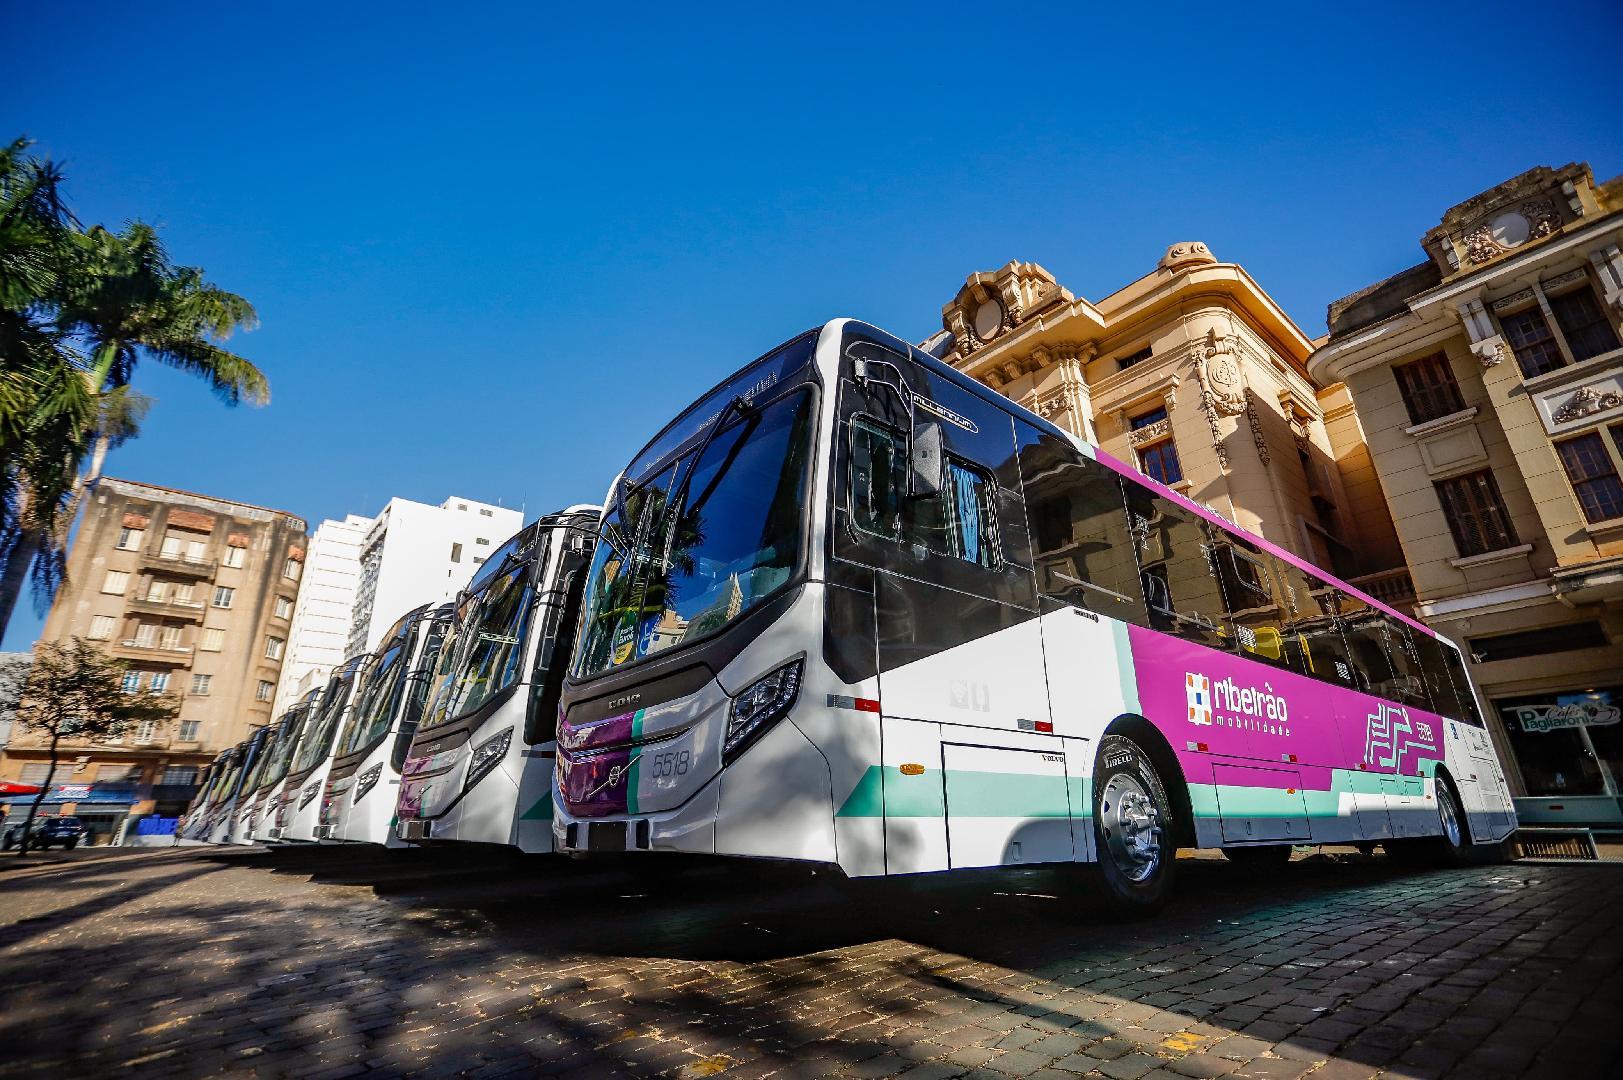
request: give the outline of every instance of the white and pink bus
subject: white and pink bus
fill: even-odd
[[[1106,897],[1130,907],[1153,908],[1166,894],[1179,847],[1220,847],[1237,860],[1283,860],[1295,844],[1384,843],[1393,853],[1457,861],[1515,828],[1507,790],[1458,650],[1423,626],[1104,454],[903,341],[856,321],[838,320],[785,344],[703,396],[641,451],[610,489],[589,576],[575,658],[561,701],[553,822],[558,849],[573,852],[669,851],[814,861],[860,876],[1067,862],[1092,864]]]

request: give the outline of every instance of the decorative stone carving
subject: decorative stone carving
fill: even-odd
[[[1266,466],[1270,463],[1270,454],[1267,442],[1263,432],[1257,410],[1249,407],[1246,412],[1253,440],[1262,464]]]
[[[1527,288],[1492,301],[1491,307],[1496,312],[1500,312],[1510,308],[1522,305],[1534,299],[1534,294],[1531,288]]]
[[[1599,412],[1607,411],[1623,406],[1623,395],[1616,388],[1601,390],[1594,386],[1586,385],[1581,387],[1551,415],[1555,424],[1565,424]]]
[[[1074,300],[1074,295],[1064,288],[1039,264],[1011,262],[995,270],[971,275],[952,302],[943,307],[943,327],[953,333],[958,357],[966,358],[1049,307]]]
[[[1530,199],[1522,202],[1516,210],[1503,212],[1490,220],[1481,222],[1464,234],[1469,262],[1478,264],[1486,262],[1524,243],[1550,235],[1559,227],[1560,221],[1552,203],[1547,199]]]
[[[1071,404],[1067,397],[1066,388],[1062,387],[1039,396],[1032,407],[1032,411],[1043,418],[1052,421],[1054,417],[1069,410]]]
[[[1198,354],[1197,373],[1202,385],[1203,401],[1207,408],[1219,415],[1237,415],[1246,409],[1246,401],[1244,379],[1236,359],[1238,349],[1237,338],[1233,335],[1219,335],[1214,328],[1208,331],[1206,342]]]
[[[1129,444],[1136,449],[1172,436],[1170,419],[1165,418],[1149,424],[1131,429],[1129,433]]]
[[[1205,243],[1197,241],[1174,243],[1167,250],[1157,266],[1164,271],[1173,271],[1186,268],[1190,266],[1215,264],[1217,260]]]
[[[1507,358],[1508,350],[1502,337],[1495,336],[1471,343],[1471,349],[1485,370],[1494,367],[1501,363]]]

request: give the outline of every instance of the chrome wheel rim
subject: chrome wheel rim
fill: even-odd
[[[1159,867],[1161,859],[1159,812],[1153,800],[1136,777],[1126,773],[1117,773],[1106,781],[1100,804],[1100,822],[1108,854],[1117,869],[1130,880],[1141,883],[1151,877]]]
[[[1452,846],[1459,847],[1462,843],[1461,830],[1451,791],[1445,783],[1439,782],[1437,795],[1440,815],[1445,836]]]

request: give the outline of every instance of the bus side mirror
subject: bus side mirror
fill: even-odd
[[[908,495],[915,497],[931,496],[939,493],[946,485],[945,462],[942,431],[938,423],[928,423],[915,429],[910,444],[909,478]]]

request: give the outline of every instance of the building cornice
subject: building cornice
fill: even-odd
[[[1377,343],[1411,329],[1419,329],[1434,317],[1437,306],[1455,300],[1475,298],[1495,278],[1520,273],[1544,260],[1554,258],[1615,231],[1623,237],[1623,213],[1611,213],[1560,238],[1544,242],[1422,292],[1405,300],[1406,309],[1370,326],[1358,330],[1339,341],[1331,341],[1315,350],[1307,359],[1308,374],[1322,383],[1339,382],[1369,367],[1386,361],[1394,350],[1382,347],[1374,356],[1356,356]],[[1450,336],[1461,329],[1450,318],[1442,336]]]

